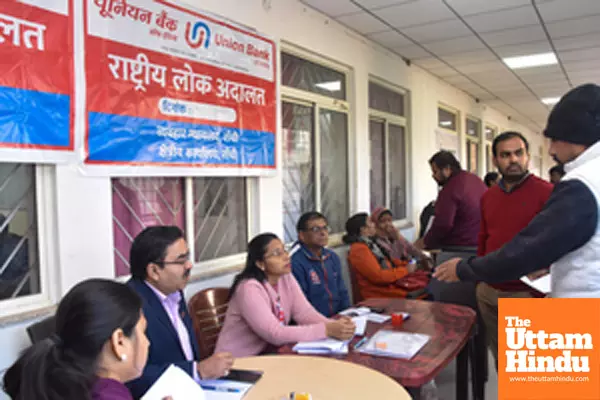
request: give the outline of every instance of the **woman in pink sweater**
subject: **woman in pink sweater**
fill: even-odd
[[[229,305],[224,324],[218,339],[215,352],[230,352],[236,357],[251,356],[269,352],[276,347],[289,343],[324,339],[330,337],[342,340],[350,339],[354,335],[355,325],[348,317],[333,321],[325,317],[315,310],[305,297],[291,272],[290,258],[280,239],[274,234],[267,233],[256,236],[249,244],[246,268],[235,278],[230,292]],[[296,326],[288,325],[291,319],[297,322]]]

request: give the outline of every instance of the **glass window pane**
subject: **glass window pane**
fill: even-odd
[[[369,84],[369,108],[402,116],[405,116],[404,103],[404,97],[403,95],[378,84],[371,82]]]
[[[244,178],[222,178],[213,177],[209,178],[193,178],[194,196],[194,219],[195,261],[199,262],[242,253],[246,250],[247,240],[247,209],[246,182]]]
[[[381,206],[387,206],[385,196],[386,189],[385,168],[385,149],[384,145],[385,137],[385,123],[371,120],[369,125],[371,165],[370,176],[370,200],[371,210]]]
[[[37,233],[35,167],[29,164],[0,163],[0,300],[40,293],[40,281]]]
[[[129,253],[134,237],[148,226],[157,225],[176,225],[185,230],[184,187],[184,178],[145,178],[138,177],[134,178],[116,178],[112,180],[113,200],[113,221],[115,264],[116,277],[129,274]]]
[[[492,141],[493,141],[495,137],[497,134],[497,129],[493,127],[489,126],[486,126],[485,129],[485,136],[487,140]]]
[[[315,176],[313,155],[314,127],[314,116],[312,107],[282,102],[283,180],[284,239],[286,243],[294,241],[297,237],[296,224],[302,213],[315,209]]]
[[[479,174],[478,164],[479,150],[479,144],[475,142],[467,140],[467,170],[475,174]]]
[[[281,57],[281,83],[283,85],[334,98],[344,100],[346,99],[346,79],[344,74],[331,69],[309,61],[287,53],[282,52]]]
[[[457,119],[455,114],[446,110],[442,108],[438,108],[438,126],[442,128],[454,131],[457,131]]]
[[[475,137],[479,137],[480,126],[480,122],[479,121],[468,118],[466,120],[466,133],[468,136]]]
[[[407,217],[406,158],[406,154],[405,127],[389,124],[389,156],[390,202],[390,208],[396,221]]]
[[[319,116],[320,140],[320,156],[321,204],[320,211],[327,217],[333,232],[343,232],[346,220],[349,216],[348,161],[348,154],[347,115],[339,112],[322,109]]]
[[[492,145],[487,143],[486,148],[486,160],[487,172],[492,172],[495,170],[495,166],[493,164],[493,160]]]

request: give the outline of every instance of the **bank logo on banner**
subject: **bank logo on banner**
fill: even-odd
[[[211,31],[207,24],[199,21],[192,26],[192,22],[187,22],[186,27],[185,38],[187,43],[192,49],[196,49],[200,47],[209,48],[211,33]]]
[[[498,328],[499,400],[541,399],[556,400],[600,399],[600,299],[499,299]]]

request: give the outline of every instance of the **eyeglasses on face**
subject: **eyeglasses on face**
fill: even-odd
[[[288,255],[288,253],[285,249],[281,248],[279,249],[277,249],[269,253],[265,254],[264,258],[276,257],[279,258],[283,257],[284,255]]]
[[[331,228],[327,225],[323,226],[314,226],[307,229],[307,231],[314,233],[319,233],[324,232],[329,233],[331,232]]]

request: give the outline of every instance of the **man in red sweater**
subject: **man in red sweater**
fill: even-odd
[[[494,165],[500,170],[502,178],[498,185],[491,187],[483,196],[481,202],[481,227],[478,240],[478,256],[483,256],[500,248],[524,228],[540,212],[553,190],[553,185],[533,175],[528,173],[529,153],[529,145],[525,137],[516,132],[505,132],[494,139],[493,146]],[[518,280],[489,285],[481,281],[477,286],[477,302],[485,324],[489,347],[494,355],[497,370],[498,342],[498,298],[523,298],[544,296]]]

